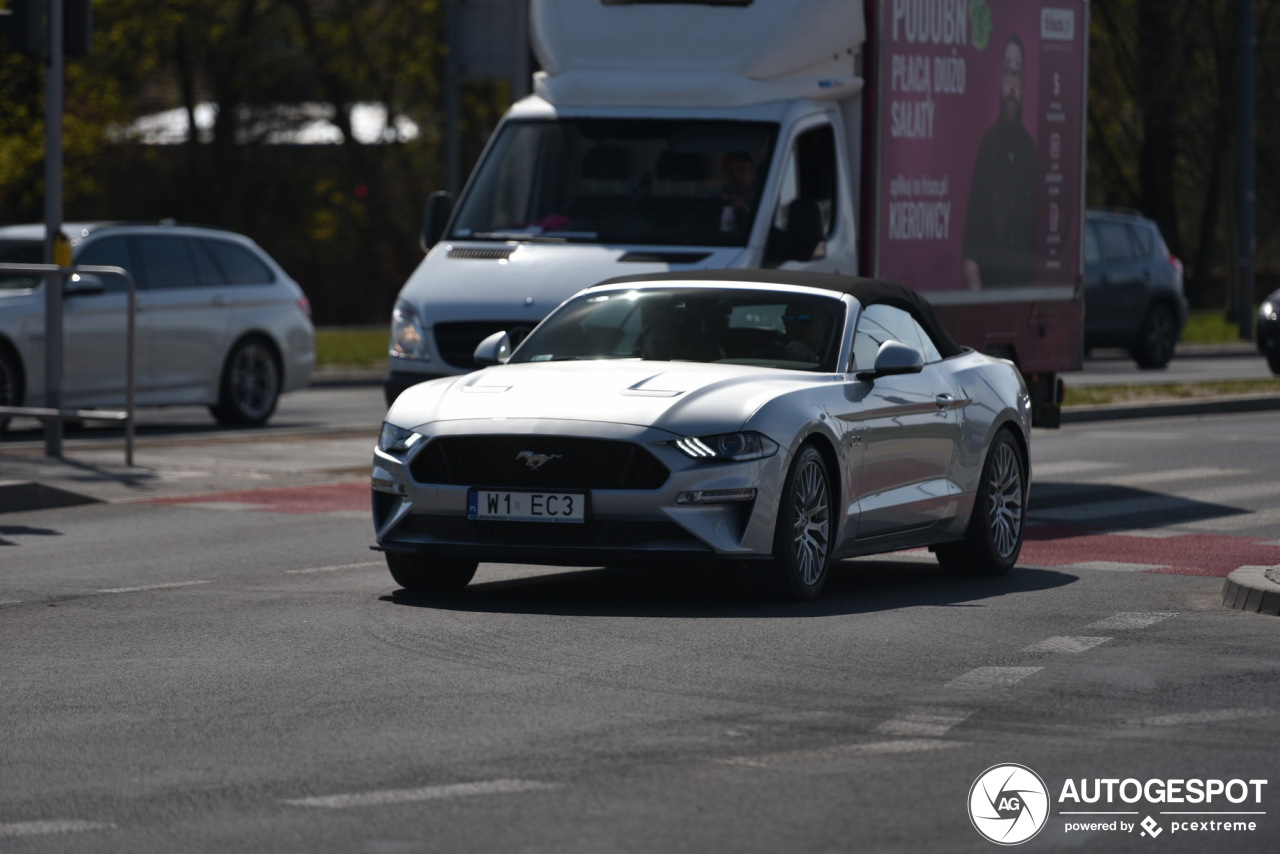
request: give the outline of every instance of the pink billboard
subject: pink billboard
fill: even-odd
[[[873,137],[879,154],[874,186],[874,272],[928,291],[986,290],[1075,285],[1079,275],[1083,193],[1087,4],[1082,0],[882,0],[877,7]]]

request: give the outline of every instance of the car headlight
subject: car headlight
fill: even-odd
[[[674,441],[672,444],[690,458],[711,461],[745,461],[765,458],[773,455],[778,451],[779,445],[767,437],[753,431],[748,431],[699,437],[689,437]]]
[[[391,357],[422,360],[429,360],[430,356],[426,349],[426,337],[422,321],[416,310],[405,300],[397,300],[392,315],[389,354]]]
[[[1261,306],[1259,312],[1259,317],[1269,321],[1276,321],[1278,318],[1277,306],[1270,301],[1264,301]]]
[[[404,454],[425,437],[413,431],[384,421],[378,441],[378,449],[388,454]]]

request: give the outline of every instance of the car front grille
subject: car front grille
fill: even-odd
[[[459,369],[472,370],[478,367],[474,359],[474,350],[487,337],[496,332],[505,331],[509,334],[513,348],[520,343],[532,328],[528,320],[514,321],[440,323],[433,327],[437,348],[442,358],[450,365]]]
[[[628,442],[577,437],[500,435],[496,436],[444,436],[431,441],[415,458],[409,468],[417,482],[466,486],[568,490],[575,489],[615,489],[652,490],[660,488],[669,477],[669,470],[643,446]]]

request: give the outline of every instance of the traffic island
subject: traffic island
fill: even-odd
[[[1222,597],[1223,604],[1234,609],[1273,615],[1280,615],[1280,566],[1243,566],[1231,572],[1224,583]]]

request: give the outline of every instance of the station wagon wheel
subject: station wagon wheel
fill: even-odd
[[[478,561],[457,557],[426,557],[418,555],[387,552],[385,556],[391,574],[396,583],[405,589],[415,592],[429,592],[440,593],[456,591],[466,586],[473,578],[477,569]]]
[[[1173,312],[1168,304],[1162,302],[1152,305],[1143,321],[1138,340],[1130,353],[1140,368],[1156,369],[1165,367],[1174,354],[1178,335],[1177,322]]]
[[[996,433],[984,464],[971,518],[964,541],[934,547],[935,554],[943,568],[958,573],[973,575],[1004,575],[1015,565],[1021,549],[1025,525],[1027,489],[1025,465],[1018,445],[1007,429]]]
[[[264,424],[274,411],[279,399],[281,384],[280,368],[273,347],[264,338],[253,336],[238,342],[228,356],[221,381],[218,402],[211,410],[218,423],[226,425]]]
[[[773,559],[769,574],[775,591],[782,598],[797,601],[809,600],[817,596],[826,581],[830,559],[833,521],[830,477],[822,455],[812,445],[805,445],[797,456],[785,478],[775,531]]]

